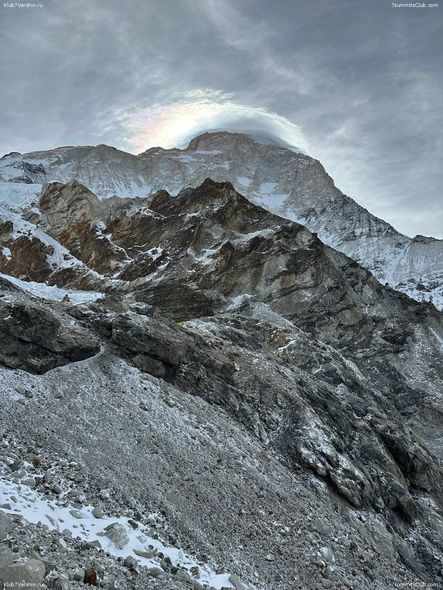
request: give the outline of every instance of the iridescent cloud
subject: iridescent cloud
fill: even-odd
[[[224,130],[242,132],[274,138],[284,144],[308,152],[308,144],[299,127],[284,117],[265,109],[241,104],[233,100],[232,96],[216,90],[206,89],[196,89],[186,93],[176,100],[146,107],[137,106],[105,114],[105,129],[109,130],[114,126],[123,131],[128,149],[138,153],[156,145],[166,148],[185,146],[191,138],[206,131]]]

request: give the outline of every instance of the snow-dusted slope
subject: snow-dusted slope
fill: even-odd
[[[0,161],[0,179],[14,185],[21,183],[26,185],[35,184],[36,191],[41,190],[42,183],[50,181],[59,181],[64,182],[71,179],[78,179],[101,197],[106,197],[115,195],[124,196],[144,195],[152,191],[149,182],[149,172],[142,161],[138,157],[105,145],[94,146],[76,147],[69,146],[47,151],[37,152],[22,155],[14,152],[3,157]],[[29,189],[22,191],[28,193]]]
[[[104,295],[98,292],[76,290],[72,289],[63,289],[56,286],[34,281],[26,281],[13,276],[0,273],[0,278],[5,279],[21,289],[36,297],[43,299],[55,301],[68,301],[76,303],[83,303],[96,300],[102,298]]]
[[[16,280],[26,280],[27,290],[32,292],[38,291],[45,296],[54,288],[47,286],[60,283],[70,288],[93,291],[103,285],[103,277],[89,268],[56,239],[32,222],[32,218],[39,215],[38,209],[26,209],[26,215],[23,209],[0,203],[0,267],[4,275],[14,276]],[[58,299],[59,293],[52,291],[53,298]],[[64,296],[67,292],[61,295],[60,299]]]
[[[431,305],[420,304],[383,285],[351,259],[324,244],[304,226],[267,212],[236,192],[230,183],[207,180],[195,189],[184,189],[176,198],[161,190],[147,199],[109,199],[102,201],[78,182],[48,184],[35,207],[17,214],[6,204],[0,231],[4,273],[15,277],[0,280],[0,580],[64,589],[89,586],[135,590],[282,590],[332,588],[382,590],[440,581],[443,560],[442,393],[438,376],[443,316]],[[90,269],[100,296],[72,291],[72,278]],[[67,264],[58,280],[50,263],[57,258]],[[70,291],[42,287],[45,280]]]
[[[65,183],[74,177],[103,199],[112,196],[145,196],[159,189],[175,194],[187,186],[198,186],[207,176],[217,181],[230,181],[238,191],[257,204],[278,214],[299,222],[318,234],[325,243],[345,253],[372,271],[378,279],[419,300],[431,300],[439,307],[443,307],[443,241],[417,236],[411,239],[399,233],[389,224],[374,216],[340,191],[318,161],[304,154],[278,146],[260,143],[243,134],[218,132],[204,134],[192,140],[186,150],[153,148],[137,156],[103,145],[92,147],[64,147],[48,151],[23,154],[13,153],[3,157],[0,164],[0,200],[20,205],[29,203],[40,190],[43,182],[57,180]]]

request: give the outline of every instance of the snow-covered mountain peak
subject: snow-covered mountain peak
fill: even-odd
[[[317,234],[323,242],[345,253],[370,270],[380,280],[420,300],[433,300],[438,306],[442,293],[442,277],[443,241],[417,236],[412,239],[399,233],[389,224],[373,215],[339,190],[320,162],[301,152],[260,140],[248,134],[216,131],[203,133],[192,139],[185,149],[152,148],[137,156],[103,144],[96,146],[63,147],[51,150],[22,154],[14,153],[0,160],[0,201],[22,206],[28,205],[39,195],[44,184],[51,181],[66,182],[75,178],[102,199],[113,197],[146,197],[162,189],[175,196],[186,187],[198,187],[207,177],[219,182],[229,181],[237,191],[254,203],[272,212],[304,225]]]
[[[252,146],[256,148],[257,144],[262,145],[267,145],[291,150],[297,152],[302,151],[297,148],[289,144],[277,136],[262,132],[253,132],[249,131],[245,132],[232,132],[220,130],[215,130],[200,134],[192,139],[187,146],[186,151],[194,151],[207,148],[213,149],[218,145],[225,147],[242,145],[245,146]]]
[[[14,152],[7,153],[0,157],[0,160],[16,157],[20,157],[22,154],[19,152],[12,151]]]

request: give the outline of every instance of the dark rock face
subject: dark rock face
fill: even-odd
[[[130,359],[141,370],[172,383],[177,387],[223,407],[262,440],[278,449],[292,461],[306,465],[321,477],[327,479],[340,494],[357,507],[368,504],[410,511],[414,505],[408,489],[439,490],[438,468],[432,456],[415,440],[412,432],[401,424],[400,414],[389,417],[377,391],[339,354],[312,340],[305,332],[267,326],[252,320],[230,316],[224,319],[206,318],[204,323],[211,335],[209,339],[200,331],[199,324],[187,323],[180,327],[158,314],[129,312],[116,315],[110,323],[111,339],[116,353]],[[307,356],[312,366],[319,367],[314,377],[306,363]],[[99,328],[102,323],[100,313],[94,320]],[[263,366],[255,366],[254,361],[260,359]],[[341,395],[337,399],[337,386]]]
[[[116,344],[118,348],[132,357],[136,365],[149,373],[164,376],[169,373],[175,371],[189,352],[187,347],[191,344],[172,324],[168,325],[165,321],[159,321],[154,318],[136,314],[130,313],[116,316],[111,324],[111,342]]]
[[[23,298],[14,298],[12,303],[2,284],[0,294],[0,336],[2,344],[0,351],[0,363],[14,369],[23,369],[33,373],[43,373],[55,367],[76,361],[83,360],[97,354],[100,348],[97,339],[92,336],[78,325],[72,326],[68,317],[54,313],[49,306]]]
[[[26,236],[21,236],[12,242],[5,241],[11,254],[8,258],[2,253],[0,253],[0,261],[2,268],[2,272],[20,277],[25,277],[29,280],[40,281],[48,279],[52,272],[52,269],[47,259],[53,252],[50,247],[35,238]]]

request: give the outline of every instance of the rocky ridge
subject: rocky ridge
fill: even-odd
[[[187,186],[199,186],[207,176],[221,182],[229,180],[239,192],[255,203],[277,214],[301,223],[317,234],[323,242],[343,252],[370,270],[380,282],[386,283],[418,300],[432,301],[440,308],[443,304],[442,241],[422,236],[410,238],[399,233],[387,223],[373,215],[339,190],[320,162],[302,153],[278,146],[260,143],[243,134],[218,132],[204,134],[192,140],[185,150],[153,148],[137,156],[106,146],[65,147],[47,151],[22,154],[12,153],[0,159],[0,199],[16,205],[30,202],[40,191],[44,183],[50,181],[67,182],[74,179],[85,185],[101,198],[147,196],[163,188],[174,196]]]

